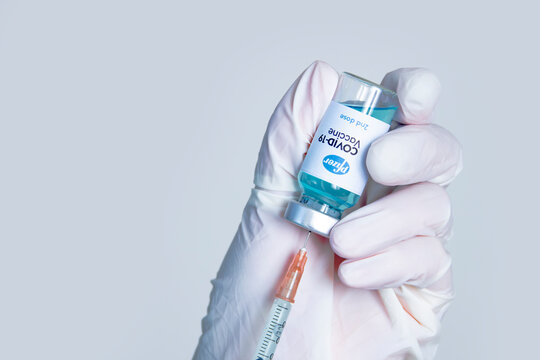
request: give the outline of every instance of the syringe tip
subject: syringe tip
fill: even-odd
[[[298,251],[290,265],[286,274],[283,278],[277,293],[276,292],[276,296],[284,300],[294,303],[294,298],[296,294],[298,286],[300,282],[304,269],[307,259],[307,251],[304,247]]]

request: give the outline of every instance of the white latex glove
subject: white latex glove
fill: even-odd
[[[452,296],[450,259],[441,242],[450,234],[451,212],[447,194],[441,186],[449,183],[461,169],[461,149],[455,138],[443,128],[429,123],[441,87],[434,75],[424,69],[401,69],[388,74],[382,84],[397,92],[401,105],[395,120],[408,125],[392,131],[375,142],[368,153],[367,164],[372,177],[385,187],[370,181],[360,203],[370,204],[351,212],[336,225],[329,240],[313,234],[308,245],[308,260],[297,296],[274,358],[279,360],[378,359],[430,359],[434,357],[441,318]],[[240,226],[213,284],[208,313],[202,322],[203,332],[193,359],[247,360],[253,357],[280,279],[293,256],[302,244],[307,232],[283,219],[282,215],[289,200],[298,198],[300,189],[296,177],[309,144],[337,86],[338,73],[324,62],[314,62],[294,83],[279,103],[270,120],[259,155],[252,193],[244,210]],[[410,184],[397,191],[392,186]]]

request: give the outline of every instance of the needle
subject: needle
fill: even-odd
[[[306,237],[304,242],[303,249],[306,249],[307,243],[311,234],[311,231],[308,231],[308,233]]]

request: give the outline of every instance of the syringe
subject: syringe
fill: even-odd
[[[291,309],[304,269],[307,259],[307,254],[306,245],[311,233],[310,231],[306,238],[304,245],[295,256],[281,282],[277,292],[267,321],[261,338],[257,347],[255,355],[253,359],[258,360],[268,360],[273,358],[277,344],[278,344]]]

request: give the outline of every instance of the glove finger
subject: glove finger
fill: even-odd
[[[437,77],[431,71],[421,68],[401,68],[386,74],[381,83],[381,85],[396,92],[400,103],[400,106],[393,120],[405,124],[424,124],[432,122],[432,115],[440,94],[441,89],[441,85]]]
[[[440,240],[434,237],[419,236],[412,238],[389,247],[377,254],[366,258],[343,261],[338,270],[338,275],[342,282],[351,287],[373,290],[387,288],[395,288],[405,284],[413,285],[421,288],[425,288],[434,284],[445,277],[450,270],[451,258]]]
[[[401,241],[417,236],[433,236],[444,238],[450,236],[451,222],[451,204],[447,193],[443,187],[429,183],[422,183],[409,186],[392,193],[378,200],[352,212],[334,226],[330,234],[330,243],[335,253],[345,259],[364,258],[373,255]]]
[[[269,122],[258,157],[254,181],[255,185],[266,190],[291,192],[300,190],[296,178],[303,159],[318,125],[332,98],[337,86],[339,75],[330,65],[320,61],[316,61],[306,69],[292,85],[277,106]]]
[[[455,137],[447,130],[437,125],[408,125],[392,131],[373,142],[368,152],[366,163],[367,168],[372,178],[377,182],[388,186],[403,185],[426,181],[441,185],[448,185],[459,173],[463,168],[461,146]]]

